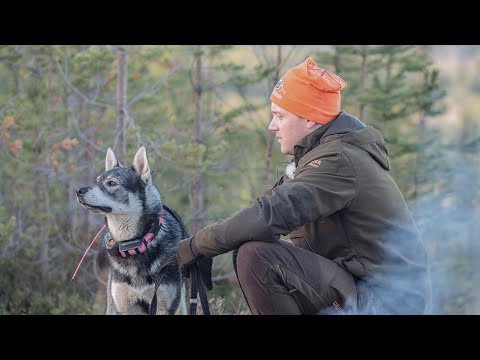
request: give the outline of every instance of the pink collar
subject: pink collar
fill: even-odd
[[[109,247],[114,248],[116,244],[118,250],[114,256],[118,256],[119,253],[122,257],[126,257],[128,253],[131,256],[141,253],[145,252],[147,248],[147,244],[153,240],[157,235],[161,227],[163,220],[164,211],[163,206],[159,216],[158,223],[155,221],[149,231],[142,237],[131,240],[120,242],[120,245],[112,239],[104,242],[107,247],[107,252]],[[87,248],[80,261],[70,281],[70,283],[73,281],[87,253],[97,238],[107,225],[105,224],[96,235],[90,244]],[[137,246],[131,242],[139,241],[137,240],[141,240]],[[109,242],[113,240],[113,244],[111,246]]]

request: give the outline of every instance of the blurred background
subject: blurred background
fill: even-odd
[[[392,167],[391,174],[402,191],[422,235],[429,257],[432,280],[434,314],[480,314],[479,266],[480,260],[479,190],[480,110],[480,46],[374,45],[263,46],[185,45],[180,46],[34,45],[11,45],[0,47],[0,314],[104,314],[107,274],[98,267],[99,240],[91,249],[73,283],[68,283],[85,249],[104,223],[104,218],[80,207],[75,196],[75,188],[91,184],[104,169],[106,150],[111,146],[124,164],[130,164],[140,145],[146,146],[151,168],[155,168],[154,183],[160,190],[164,202],[182,216],[190,232],[229,216],[259,195],[282,175],[290,157],[283,155],[267,128],[270,121],[270,92],[284,72],[311,56],[323,68],[333,71],[346,80],[348,87],[342,91],[342,108],[381,131],[388,145]],[[214,314],[249,314],[232,268],[230,253],[214,257],[214,289],[208,293]]]

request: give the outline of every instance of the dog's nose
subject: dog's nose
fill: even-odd
[[[87,186],[89,187],[85,187],[77,188],[76,190],[76,194],[79,195],[83,195],[91,189],[91,187]]]

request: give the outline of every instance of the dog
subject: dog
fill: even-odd
[[[149,166],[145,147],[141,146],[135,155],[132,166],[124,167],[117,159],[113,151],[109,147],[106,154],[105,170],[92,185],[76,189],[77,200],[84,208],[105,216],[108,230],[104,238],[104,245],[102,249],[110,265],[108,277],[106,315],[127,314],[149,314],[150,307],[154,294],[156,280],[158,285],[156,314],[186,314],[185,291],[185,284],[176,260],[176,249],[180,240],[187,238],[188,234],[179,215],[163,204],[159,190],[152,182],[152,171]],[[157,275],[163,267],[162,274],[157,281]]]

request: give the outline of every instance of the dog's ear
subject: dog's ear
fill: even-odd
[[[142,146],[137,152],[134,158],[133,165],[133,166],[137,173],[141,178],[144,183],[147,183],[151,176],[150,168],[148,162],[145,146]]]
[[[105,167],[105,171],[107,171],[115,167],[123,167],[123,166],[117,159],[114,153],[111,148],[108,148],[107,150]]]

